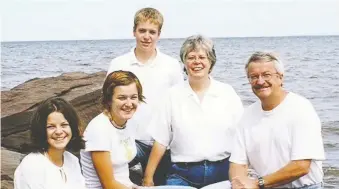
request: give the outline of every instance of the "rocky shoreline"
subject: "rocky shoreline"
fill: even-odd
[[[7,91],[1,91],[1,161],[2,165],[1,172],[1,189],[13,189],[13,175],[15,170],[23,156],[27,153],[30,139],[29,138],[29,126],[30,118],[33,112],[39,104],[41,102],[50,97],[57,96],[62,97],[70,102],[76,108],[83,123],[83,125],[87,125],[88,122],[101,111],[99,100],[100,100],[101,87],[105,77],[106,72],[102,71],[97,73],[89,74],[78,72],[67,73],[56,77],[42,78],[36,78],[25,82]]]

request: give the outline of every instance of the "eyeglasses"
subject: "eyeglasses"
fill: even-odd
[[[262,79],[266,81],[268,81],[272,79],[273,75],[279,75],[279,73],[275,72],[277,73],[266,73],[258,75],[250,75],[248,78],[251,84],[252,83],[256,83],[259,79],[261,75],[261,77]]]
[[[196,56],[198,57],[194,56],[189,56],[186,58],[186,62],[193,62],[198,60],[199,61],[203,61],[207,60],[207,56]]]

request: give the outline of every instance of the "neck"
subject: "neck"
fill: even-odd
[[[262,107],[264,111],[269,111],[275,108],[283,101],[287,94],[287,92],[282,89],[281,90],[274,94],[273,93],[270,97],[261,100]]]
[[[120,120],[115,117],[117,116],[113,116],[112,111],[110,112],[109,113],[106,109],[105,111],[106,115],[114,126],[120,128],[124,128],[126,124],[127,120]]]
[[[58,150],[49,148],[45,154],[50,161],[54,164],[59,167],[62,167],[63,165],[63,156],[64,150]]]
[[[112,117],[111,121],[113,122],[111,123],[117,127],[122,128],[126,127],[125,126],[127,121],[125,120],[117,120],[113,118],[115,117]]]
[[[194,92],[199,93],[203,92],[208,88],[210,84],[210,80],[207,75],[207,77],[196,79],[189,78],[189,83],[191,87]]]
[[[135,47],[134,53],[135,51],[135,55],[138,61],[142,62],[140,63],[145,63],[149,60],[155,56],[156,56],[157,52],[156,49],[155,49],[151,51],[144,51],[137,47],[136,49]]]

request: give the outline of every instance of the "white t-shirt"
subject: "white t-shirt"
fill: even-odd
[[[146,132],[153,117],[158,102],[162,96],[164,96],[166,91],[173,85],[183,81],[183,75],[181,66],[177,60],[161,52],[157,48],[157,54],[155,58],[149,62],[145,64],[139,62],[136,57],[133,48],[130,52],[121,56],[114,58],[111,63],[108,70],[107,75],[111,72],[119,70],[130,71],[136,75],[140,81],[143,88],[143,93],[146,98],[146,103],[140,103],[136,112],[133,116],[129,121],[130,125],[132,125],[138,129],[136,139],[141,141],[147,144],[151,144],[152,139],[150,135]]]
[[[192,89],[187,81],[186,81],[171,88],[159,111],[156,112],[156,116],[149,131],[156,141],[165,146],[169,146],[171,150],[171,158],[172,162],[196,162],[204,160],[217,161],[229,157],[233,144],[233,136],[235,131],[235,127],[243,112],[243,106],[240,98],[230,85],[222,83],[211,78],[211,83],[205,94],[201,103],[197,95]]]
[[[64,157],[64,163],[62,167],[59,167],[55,165],[44,155],[40,153],[31,153],[24,157],[22,161],[19,165],[15,171],[14,176],[14,188],[17,189],[75,189],[73,188],[85,189],[85,184],[84,179],[82,175],[78,158],[69,152],[65,151],[63,155]]]
[[[283,101],[277,107],[270,111],[263,111],[261,105],[260,101],[253,104],[246,109],[238,127],[236,137],[234,149],[231,156],[230,161],[239,164],[244,164],[251,165],[260,176],[264,176],[275,172],[288,164],[292,160],[312,159],[310,170],[308,174],[288,184],[278,187],[279,188],[286,188],[301,187],[305,185],[309,185],[322,182],[323,177],[322,164],[321,160],[325,159],[323,143],[321,133],[321,123],[319,118],[310,101],[303,97],[291,92],[289,92]]]
[[[80,151],[82,169],[85,179],[87,189],[98,188],[102,188],[99,178],[94,167],[93,162],[91,156],[91,151],[106,151],[110,152],[111,159],[114,178],[119,182],[129,187],[133,185],[129,178],[129,170],[128,163],[133,160],[136,155],[137,149],[136,151],[135,137],[134,139],[135,128],[127,123],[126,127],[123,129],[119,129],[113,126],[109,120],[109,118],[102,113],[92,119],[85,130],[84,135],[84,139],[86,143],[85,150]]]

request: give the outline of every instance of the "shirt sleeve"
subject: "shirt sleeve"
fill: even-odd
[[[155,112],[155,115],[151,122],[149,129],[149,132],[153,139],[164,146],[168,147],[172,139],[171,118],[171,109],[170,105],[171,103],[169,94],[167,94],[163,101],[163,103],[160,103],[157,109],[159,110]]]
[[[174,85],[184,81],[183,70],[180,63],[177,60],[173,62],[174,66],[173,75],[171,86],[175,86]]]
[[[295,122],[292,129],[292,148],[291,159],[294,160],[308,159],[321,160],[325,159],[323,142],[322,138],[321,129],[321,122],[317,114],[310,101],[306,100],[305,104],[299,106]]]
[[[101,122],[99,121],[101,120],[97,120],[93,122],[90,122],[84,134],[85,146],[85,151],[110,151],[112,146],[111,135],[110,136],[111,133],[109,129],[105,123]]]
[[[231,153],[230,162],[232,162],[238,164],[248,165],[249,164],[245,146],[245,138],[243,128],[241,128],[240,126],[236,128],[235,134],[233,142],[233,148]]]
[[[237,127],[239,124],[240,119],[242,116],[244,110],[242,102],[240,98],[236,93],[232,87],[231,86],[232,91],[231,89],[229,96],[231,97],[230,99],[230,103],[232,114],[231,124],[228,130],[227,135],[227,144],[225,144],[226,146],[227,152],[231,152],[234,145],[233,144],[235,136],[235,132]]]

